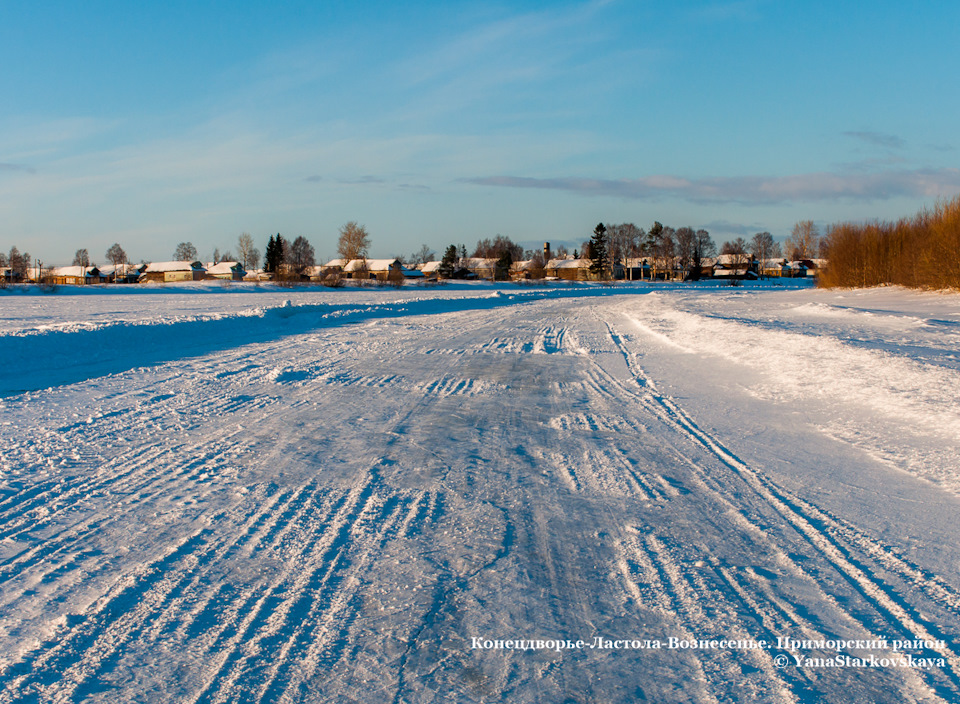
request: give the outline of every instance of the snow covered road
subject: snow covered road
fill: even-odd
[[[39,324],[6,322],[0,341],[0,470],[0,701],[365,702],[513,701],[632,702],[924,702],[960,700],[960,523],[957,473],[960,309],[955,298],[879,292],[853,302],[819,291],[637,289],[422,294],[350,303],[351,292],[338,293],[336,309],[294,296],[294,305],[171,320],[134,312],[131,325],[58,326],[55,309]],[[150,346],[118,347],[139,325]],[[532,639],[582,647],[520,649]]]

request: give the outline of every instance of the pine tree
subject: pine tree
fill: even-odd
[[[271,236],[266,248],[265,255],[265,271],[273,273],[279,273],[285,257],[286,243],[278,232],[275,238]]]
[[[445,251],[438,269],[439,276],[446,278],[450,278],[453,274],[457,263],[458,257],[457,246],[450,244]]]
[[[509,249],[505,249],[500,255],[495,265],[494,278],[496,280],[507,280],[510,276],[510,272],[513,262],[513,258]]]
[[[591,258],[590,272],[598,278],[604,278],[608,270],[607,261],[607,247],[606,228],[601,221],[595,228],[590,241],[590,260]]]
[[[266,246],[264,256],[264,268],[266,272],[272,272],[274,271],[273,267],[276,260],[276,244],[273,236],[271,235]]]

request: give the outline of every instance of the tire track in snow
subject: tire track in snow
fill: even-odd
[[[667,424],[715,457],[738,477],[795,529],[880,614],[904,637],[931,641],[948,640],[933,623],[924,618],[910,603],[908,599],[880,578],[873,578],[866,572],[865,567],[854,555],[865,546],[870,546],[868,552],[883,556],[889,569],[897,571],[906,583],[917,574],[902,561],[867,536],[857,533],[851,546],[843,544],[840,535],[850,539],[853,530],[834,521],[822,511],[777,486],[772,480],[745,464],[717,440],[703,430],[672,401],[658,393],[654,384],[644,373],[609,323],[605,322],[610,338],[621,354],[633,379],[637,380],[637,390],[628,389],[608,372],[609,381],[636,399]],[[934,648],[935,652],[944,657],[949,665],[948,675],[954,686],[960,686],[960,655],[949,646]],[[927,596],[947,608],[955,608],[957,595],[940,581],[935,587],[927,590]],[[849,618],[861,623],[866,632],[872,633],[873,629],[848,611]],[[793,561],[793,567],[803,573],[805,569]],[[818,525],[829,526],[831,530],[818,529]]]

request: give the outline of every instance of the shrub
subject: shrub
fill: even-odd
[[[911,218],[903,218],[895,222],[840,223],[830,227],[827,232],[825,245],[828,265],[820,275],[819,284],[826,287],[863,287],[893,284],[916,288],[942,289],[960,287],[960,196],[951,201],[938,201],[932,209],[922,211]]]

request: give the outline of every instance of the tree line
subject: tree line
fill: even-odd
[[[825,252],[830,266],[821,274],[820,285],[831,287],[864,287],[891,284],[914,288],[937,289],[960,288],[960,195],[952,200],[938,202],[931,208],[922,210],[912,217],[901,218],[895,222],[877,221],[857,223],[841,223],[830,226],[824,239]]]
[[[528,261],[527,270],[532,278],[542,278],[548,258],[585,258],[591,260],[591,272],[598,278],[608,278],[617,267],[626,265],[627,260],[646,259],[655,276],[664,269],[687,271],[687,278],[698,279],[704,261],[719,254],[732,255],[734,262],[752,257],[761,261],[783,257],[796,260],[816,257],[824,247],[812,221],[799,222],[782,248],[769,232],[756,233],[749,242],[741,237],[723,243],[719,250],[707,231],[690,227],[674,228],[657,221],[647,230],[632,223],[599,224],[590,237],[571,253],[563,246],[548,252],[538,249],[526,250],[508,237],[498,234],[493,238],[480,239],[470,254],[464,244],[450,244],[441,258],[440,275],[448,278],[470,257],[496,260],[495,279],[508,279],[514,262]],[[275,278],[299,278],[317,264],[314,248],[305,237],[299,236],[290,241],[279,233],[269,236],[262,258],[263,269]],[[352,220],[339,229],[337,254],[345,261],[368,259],[371,238],[365,227]],[[261,253],[250,234],[245,232],[238,237],[235,255],[229,250],[214,249],[212,259],[214,265],[223,261],[237,261],[247,270],[256,270],[261,264]],[[0,252],[0,266],[11,267],[15,277],[25,277],[31,258],[13,247],[8,257]],[[435,253],[425,243],[420,250],[407,257],[394,257],[409,266],[417,266],[435,260]],[[174,250],[173,259],[177,261],[198,261],[198,249],[190,242],[180,242]],[[118,242],[106,250],[105,259],[115,265],[129,264],[129,258]],[[92,266],[91,258],[87,249],[77,249],[73,265]]]

